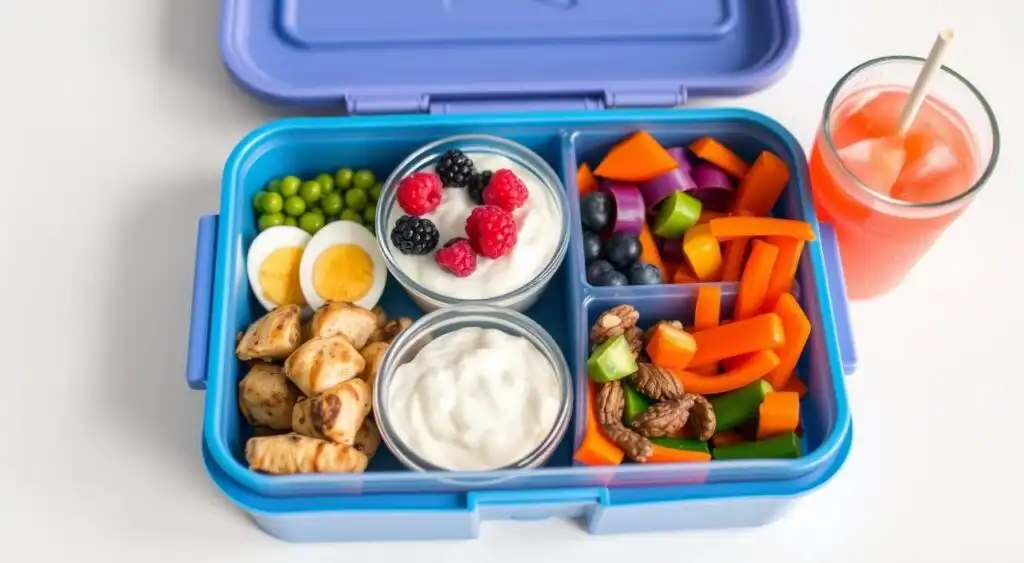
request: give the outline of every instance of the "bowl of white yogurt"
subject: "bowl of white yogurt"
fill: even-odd
[[[460,135],[446,138],[423,146],[408,157],[394,170],[383,186],[375,220],[375,231],[389,272],[400,283],[421,309],[427,312],[455,304],[472,303],[497,305],[523,311],[535,303],[563,261],[569,244],[568,202],[564,187],[557,174],[538,154],[517,143],[491,135]],[[406,215],[396,198],[401,180],[414,173],[434,170],[441,156],[451,149],[459,149],[474,162],[476,171],[510,170],[523,182],[529,194],[525,204],[511,212],[515,222],[518,240],[508,254],[497,259],[478,257],[475,272],[465,277],[457,277],[439,267],[432,252],[424,254],[405,254],[395,247],[390,236],[399,219]],[[438,249],[447,241],[466,236],[466,220],[480,204],[473,201],[466,187],[444,186],[439,207],[421,217],[433,222],[439,234]]]
[[[373,395],[373,412],[384,443],[402,464],[417,471],[480,472],[507,469],[526,469],[539,467],[547,461],[567,431],[572,409],[572,378],[565,359],[553,338],[538,324],[515,310],[488,305],[456,305],[428,313],[399,335],[388,349],[380,366]]]

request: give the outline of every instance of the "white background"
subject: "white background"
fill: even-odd
[[[486,523],[479,541],[408,544],[288,545],[264,535],[217,492],[199,461],[202,393],[188,391],[183,380],[196,217],[216,210],[221,165],[237,140],[260,123],[284,114],[253,101],[233,87],[220,68],[217,0],[6,0],[0,7],[0,248],[0,561],[66,560],[144,561],[406,561],[430,555],[453,561],[668,561],[1019,561],[1024,517],[1024,408],[1024,220],[1022,80],[1023,11],[1014,0],[806,0],[800,3],[803,39],[790,72],[782,82],[756,97],[724,102],[767,112],[809,142],[826,92],[845,70],[866,59],[885,54],[926,52],[938,28],[953,25],[958,34],[948,62],[975,82],[994,106],[1003,132],[1002,166],[974,204],[894,294],[852,309],[861,367],[847,382],[857,431],[848,464],[827,486],[804,499],[779,523],[757,530],[591,537],[570,522]]]

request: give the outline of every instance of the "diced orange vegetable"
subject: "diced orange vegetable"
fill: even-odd
[[[699,283],[700,281],[694,273],[688,264],[684,262],[677,267],[673,275],[672,282],[676,284],[680,284]]]
[[[758,440],[789,432],[795,432],[799,424],[800,418],[800,398],[797,392],[773,392],[766,395],[759,408],[757,435]]]
[[[762,309],[768,289],[768,285],[779,251],[777,247],[756,239],[752,242],[750,255],[744,268],[734,307],[733,320],[741,320],[752,317]]]
[[[766,376],[766,381],[775,389],[783,388],[796,367],[811,332],[811,323],[792,294],[787,293],[780,296],[772,312],[781,319],[786,341],[777,349],[780,360],[780,365]]]
[[[721,248],[718,240],[712,234],[708,225],[698,225],[687,230],[683,239],[683,252],[687,262],[690,266],[698,279],[703,282],[716,281],[720,275],[722,264]]]
[[[596,191],[599,186],[598,182],[591,169],[587,163],[582,163],[579,167],[577,173],[577,185],[580,196]]]
[[[790,172],[787,165],[776,155],[765,150],[758,157],[740,183],[734,197],[731,210],[734,212],[745,211],[754,216],[769,216],[790,177]]]
[[[703,209],[700,215],[696,224],[698,225],[705,224],[714,219],[728,217],[729,215],[728,213],[715,211],[708,209]]]
[[[587,420],[584,438],[574,455],[574,459],[584,464],[593,466],[606,465],[618,465],[624,460],[624,452],[613,443],[604,435],[596,418],[596,404],[595,400],[597,389],[593,382],[589,382],[587,400]]]
[[[702,451],[695,451],[676,449],[663,446],[656,444],[652,444],[652,453],[647,459],[646,463],[675,463],[698,462],[706,462],[711,460],[710,454]]]
[[[695,341],[692,335],[682,330],[665,323],[661,323],[656,326],[649,339],[646,349],[648,355],[654,364],[663,367],[673,369],[683,369],[689,364],[697,350]]]
[[[772,309],[782,294],[789,293],[792,289],[805,241],[786,237],[769,237],[766,242],[775,246],[779,249],[778,255],[769,280],[762,310],[768,311]]]
[[[792,373],[787,376],[786,382],[781,389],[777,389],[777,391],[796,392],[801,399],[807,394],[807,387],[799,377],[796,377],[794,373]]]
[[[763,217],[739,217],[733,216],[710,220],[708,225],[713,236],[719,240],[731,240],[739,238],[779,236],[794,238],[806,241],[816,240],[813,229],[808,222],[794,220]]]
[[[718,167],[731,176],[737,179],[741,179],[748,173],[749,165],[734,153],[711,137],[704,137],[694,142],[689,148],[697,157],[710,163]]]
[[[713,447],[724,447],[744,442],[744,438],[734,430],[726,430],[713,435],[711,440]]]
[[[604,178],[623,182],[636,183],[644,182],[666,173],[678,167],[678,163],[671,156],[650,134],[644,131],[639,131],[612,147],[604,158],[594,171],[595,175]]]
[[[699,366],[719,362],[727,358],[776,348],[786,342],[781,318],[776,313],[766,313],[743,320],[736,321],[711,329],[695,332],[693,337],[697,344],[697,352],[691,361],[691,366]]]
[[[662,275],[662,279],[667,281],[671,279],[669,276],[657,245],[650,230],[646,220],[643,224],[639,237],[639,241],[641,244],[641,260],[658,268]]]
[[[721,303],[722,291],[720,286],[703,285],[698,288],[694,317],[694,326],[695,330],[705,330],[719,326],[720,318]]]
[[[761,350],[750,357],[743,365],[720,375],[705,376],[683,370],[670,370],[680,382],[687,392],[699,394],[716,394],[729,392],[754,382],[763,377],[779,365],[779,357],[770,350]]]

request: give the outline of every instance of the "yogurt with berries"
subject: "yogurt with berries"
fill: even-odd
[[[387,243],[395,267],[417,284],[434,293],[459,300],[483,300],[512,293],[538,278],[563,246],[563,211],[551,187],[530,170],[504,155],[489,153],[469,153],[453,150],[445,153],[434,167],[405,176],[398,184],[395,201],[387,218]]]

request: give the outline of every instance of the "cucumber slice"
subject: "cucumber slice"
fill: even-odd
[[[654,234],[667,239],[680,239],[686,231],[697,223],[703,207],[701,201],[683,192],[678,191],[673,193],[659,204],[652,228]]]
[[[592,353],[587,361],[587,369],[589,377],[597,383],[605,383],[621,379],[635,373],[638,368],[632,351],[624,335],[619,335],[599,345]]]
[[[625,404],[623,417],[625,425],[631,425],[634,419],[646,410],[650,405],[650,401],[635,388],[632,383],[624,382],[623,387],[625,398]]]

